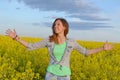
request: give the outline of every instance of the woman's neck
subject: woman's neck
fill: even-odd
[[[57,36],[59,44],[63,44],[65,42],[66,38],[64,35],[65,34],[60,34]]]

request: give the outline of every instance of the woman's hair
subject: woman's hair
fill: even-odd
[[[58,41],[58,35],[56,34],[54,29],[55,23],[57,20],[60,20],[62,24],[65,28],[64,33],[64,35],[67,39],[67,35],[69,31],[69,25],[67,21],[63,18],[58,18],[53,22],[52,29],[53,34],[50,36],[49,37],[50,42],[60,43]]]

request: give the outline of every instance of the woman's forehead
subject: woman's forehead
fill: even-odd
[[[55,24],[56,23],[61,23],[61,20],[56,20]]]

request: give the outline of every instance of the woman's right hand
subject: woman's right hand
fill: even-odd
[[[17,35],[15,28],[13,31],[10,29],[6,30],[6,32],[7,36],[12,37],[10,38],[14,39],[18,36]]]

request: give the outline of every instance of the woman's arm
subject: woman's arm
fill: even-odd
[[[107,43],[109,42],[106,42],[103,47],[98,48],[94,49],[88,50],[88,55],[91,54],[92,54],[105,50],[110,50],[114,47],[111,45]]]
[[[91,49],[87,49],[78,44],[76,41],[73,41],[73,47],[74,49],[80,51],[78,52],[82,53],[87,56],[88,55],[92,54],[105,50],[110,50],[114,47],[112,45],[107,42],[101,47],[99,48]]]
[[[23,46],[27,47],[28,50],[32,50],[44,47],[48,46],[47,45],[48,39],[45,39],[39,42],[33,43],[29,43],[21,39],[17,34],[15,30],[13,31],[12,32],[9,28],[6,32],[7,36],[11,37],[12,39],[17,41],[23,45]]]
[[[15,40],[21,43],[23,46],[28,47],[28,42],[25,41],[20,38],[17,34],[15,29],[13,30],[15,31],[13,31],[9,29],[7,30],[6,31],[7,36],[8,36],[14,40]]]

